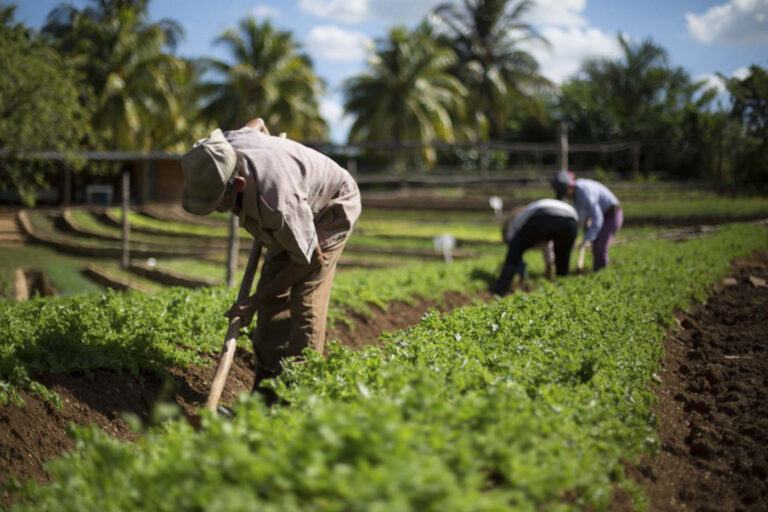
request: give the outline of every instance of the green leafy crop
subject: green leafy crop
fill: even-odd
[[[257,399],[243,397],[235,407],[237,415],[232,421],[206,415],[204,431],[197,433],[183,422],[169,422],[147,433],[136,444],[121,444],[95,429],[80,430],[77,451],[50,464],[53,483],[43,486],[28,482],[17,510],[205,510],[326,511],[369,510],[460,511],[605,509],[615,485],[629,486],[641,505],[642,494],[623,478],[623,463],[657,447],[651,383],[659,364],[664,325],[671,325],[671,312],[706,294],[714,283],[728,272],[730,259],[768,245],[768,231],[755,225],[723,228],[715,236],[681,243],[641,241],[615,248],[614,265],[598,273],[544,283],[530,294],[516,294],[496,302],[459,309],[449,314],[428,313],[417,326],[385,336],[386,345],[355,352],[334,345],[327,360],[308,351],[309,363],[291,367],[273,386],[289,404],[268,409]]]
[[[235,291],[218,288],[195,290],[171,288],[150,296],[139,293],[108,293],[59,298],[34,299],[23,303],[0,299],[0,400],[0,404],[19,400],[15,387],[31,388],[35,374],[46,373],[64,374],[101,368],[128,371],[135,374],[144,369],[158,371],[165,367],[208,364],[202,354],[218,352],[225,334],[227,323],[223,315],[235,299]],[[447,290],[475,291],[487,285],[482,276],[495,270],[501,257],[499,253],[474,261],[463,261],[448,265],[440,262],[408,265],[393,269],[340,271],[335,281],[329,315],[330,322],[347,320],[348,309],[370,314],[370,303],[384,307],[393,300],[413,301],[415,297],[441,298]]]

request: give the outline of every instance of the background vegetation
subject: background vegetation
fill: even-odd
[[[541,76],[538,62],[526,49],[530,41],[546,42],[525,20],[534,0],[469,0],[443,4],[414,28],[395,27],[372,48],[367,71],[344,82],[345,110],[353,119],[350,142],[433,142],[554,141],[561,122],[566,124],[572,142],[641,141],[641,170],[710,181],[723,185],[765,191],[768,183],[768,73],[753,65],[747,78],[724,78],[726,94],[691,78],[686,70],[670,65],[667,51],[653,40],[631,41],[617,35],[624,54],[618,59],[589,60],[559,88]],[[256,114],[296,139],[318,141],[327,137],[328,127],[319,112],[319,96],[325,87],[294,35],[247,16],[215,40],[229,51],[229,59],[184,59],[175,55],[175,46],[185,33],[174,20],[148,21],[148,0],[93,0],[81,9],[65,3],[52,10],[39,34],[14,22],[12,5],[0,9],[0,50],[8,70],[0,79],[0,145],[4,162],[0,184],[25,190],[40,180],[40,165],[30,165],[22,172],[13,163],[19,155],[40,149],[181,150],[212,127],[236,128]],[[429,148],[389,158],[389,165],[400,171],[467,159],[462,150],[441,156]],[[599,165],[622,173],[631,170],[630,159],[585,161],[575,154],[573,165]],[[481,170],[509,155],[480,152],[473,157]],[[17,85],[26,83],[44,84],[38,89]],[[18,105],[34,104],[34,112]],[[375,155],[360,154],[362,161]]]

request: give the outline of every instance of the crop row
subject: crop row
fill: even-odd
[[[65,373],[101,368],[130,371],[136,375],[140,370],[205,363],[199,352],[215,352],[219,347],[226,328],[226,320],[222,315],[234,299],[234,291],[221,287],[196,290],[170,288],[152,295],[112,292],[71,297],[38,299],[22,303],[0,300],[0,332],[4,333],[0,351],[0,404],[15,397],[14,388],[35,386],[32,376],[44,372]],[[371,304],[383,307],[395,300],[410,302],[416,297],[440,299],[447,290],[475,291],[486,285],[483,276],[494,271],[502,253],[498,250],[490,256],[446,265],[442,263],[414,264],[375,270],[351,269],[340,272],[335,280],[329,317],[330,322],[347,320],[348,310],[369,313]]]
[[[386,345],[355,352],[335,346],[327,360],[309,353],[309,363],[291,368],[274,386],[287,404],[267,408],[259,400],[243,398],[235,407],[236,417],[230,421],[207,416],[201,433],[180,421],[171,421],[147,432],[135,445],[122,444],[93,429],[79,430],[79,450],[51,464],[51,485],[26,484],[18,510],[382,510],[459,511],[604,509],[616,485],[625,485],[640,502],[643,494],[624,478],[623,464],[658,447],[650,386],[658,369],[664,325],[671,325],[672,309],[685,307],[692,298],[702,299],[714,283],[728,272],[730,259],[768,245],[768,231],[755,225],[722,228],[713,236],[680,243],[645,240],[615,248],[615,265],[599,273],[542,283],[532,294],[516,294],[497,302],[461,309],[445,315],[429,312],[418,326],[386,336]],[[192,300],[192,315],[175,321],[175,330],[196,339],[204,323],[194,320],[217,311],[228,298],[207,290],[209,300]],[[113,324],[102,325],[110,343],[128,320],[114,296],[107,297]],[[189,301],[192,293],[152,297],[178,313],[178,301]],[[46,311],[33,309],[11,311],[13,317]],[[145,330],[132,343],[154,335]]]

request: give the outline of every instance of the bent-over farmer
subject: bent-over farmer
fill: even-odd
[[[570,256],[578,231],[577,213],[572,206],[562,201],[551,199],[541,199],[528,205],[519,213],[504,223],[502,227],[503,239],[509,245],[502,272],[491,290],[495,294],[502,295],[506,293],[517,272],[522,280],[525,274],[525,265],[523,261],[523,253],[532,247],[541,245],[544,251],[547,277],[551,276],[550,265],[554,262],[557,275],[563,276],[569,273]]]
[[[274,377],[281,372],[283,358],[300,355],[307,346],[321,353],[323,349],[330,292],[336,266],[346,242],[361,211],[359,190],[352,176],[327,156],[294,141],[271,135],[261,119],[254,119],[241,129],[225,132],[217,129],[208,137],[199,141],[181,158],[185,180],[182,198],[183,209],[198,215],[230,211],[239,216],[240,225],[267,248],[255,294],[227,311],[226,317],[240,316],[246,326],[252,321],[254,313],[258,313],[253,342],[257,365],[253,391],[264,379]]]
[[[581,223],[585,229],[580,248],[584,248],[591,243],[594,257],[593,270],[600,270],[609,263],[609,248],[616,233],[621,227],[623,223],[623,213],[620,202],[613,193],[602,183],[588,179],[575,179],[573,172],[560,171],[553,177],[552,185],[558,199],[566,198],[572,199]]]

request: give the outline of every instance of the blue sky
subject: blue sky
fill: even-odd
[[[591,56],[616,57],[619,53],[616,34],[623,33],[635,41],[650,37],[668,50],[671,64],[684,67],[693,77],[712,77],[715,72],[740,76],[751,63],[768,68],[768,0],[539,0],[536,8],[529,13],[529,20],[553,44],[549,50],[539,47],[530,49],[541,62],[543,74],[559,83],[576,71],[584,58]],[[177,53],[188,57],[207,56],[227,57],[212,42],[224,29],[235,26],[242,17],[251,14],[261,19],[268,18],[281,29],[291,31],[313,59],[317,73],[326,80],[329,88],[322,101],[322,112],[331,125],[331,139],[343,141],[350,122],[342,116],[343,97],[339,88],[343,80],[365,70],[366,50],[372,40],[385,34],[388,28],[397,24],[414,25],[443,0],[220,0],[151,0],[150,19],[172,18],[181,24],[187,34]],[[56,0],[22,0],[17,2],[16,19],[36,28],[41,27],[47,14],[60,2]],[[70,0],[77,8],[88,4],[87,0]]]

